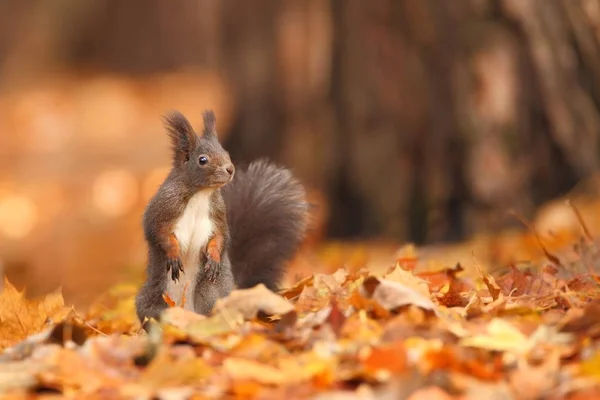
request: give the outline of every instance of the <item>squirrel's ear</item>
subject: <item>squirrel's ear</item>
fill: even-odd
[[[173,149],[173,155],[175,163],[184,163],[189,157],[190,152],[194,149],[196,145],[197,137],[190,123],[184,115],[177,111],[174,111],[163,118],[170,138]]]
[[[203,136],[204,137],[214,136],[216,137],[217,136],[216,127],[216,118],[214,112],[211,110],[207,110],[202,113],[204,125]]]

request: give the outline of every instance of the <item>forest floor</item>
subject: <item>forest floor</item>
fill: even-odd
[[[578,209],[565,204],[559,210],[571,212],[559,229],[544,235],[533,228],[485,237],[480,236],[468,242],[435,248],[351,243],[332,244],[303,250],[294,262],[285,290],[276,294],[261,286],[235,292],[218,302],[211,316],[203,317],[173,306],[145,333],[136,318],[133,300],[138,283],[126,282],[116,285],[85,310],[80,310],[65,304],[60,289],[39,299],[29,299],[5,278],[0,300],[0,392],[3,398],[98,398],[175,399],[194,398],[443,399],[577,399],[600,397],[600,273],[600,257],[596,235],[600,228],[600,216],[594,216],[599,203],[591,203]]]

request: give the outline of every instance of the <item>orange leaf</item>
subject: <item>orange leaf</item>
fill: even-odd
[[[402,372],[406,369],[407,361],[406,350],[402,341],[397,341],[393,343],[385,346],[373,348],[368,356],[362,362],[365,371],[370,374],[374,374],[381,370],[386,370],[396,374]]]
[[[24,339],[31,334],[37,333],[48,327],[49,322],[56,323],[60,322],[66,317],[70,310],[70,308],[64,306],[64,301],[60,289],[50,293],[44,297],[39,299],[27,299],[24,292],[19,292],[5,277],[4,282],[4,288],[0,295],[0,349],[10,346]]]
[[[176,304],[166,292],[162,294],[162,297],[165,302],[166,302],[169,307],[175,307],[176,305]]]

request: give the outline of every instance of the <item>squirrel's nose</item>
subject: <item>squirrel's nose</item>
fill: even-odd
[[[225,168],[227,172],[231,175],[233,175],[233,174],[235,170],[234,166],[232,165],[234,164],[230,164]]]

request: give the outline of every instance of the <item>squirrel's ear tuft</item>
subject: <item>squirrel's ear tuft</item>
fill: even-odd
[[[190,152],[195,148],[197,137],[189,121],[183,114],[178,111],[173,111],[164,117],[164,122],[170,138],[173,149],[173,157],[175,163],[184,163],[189,157]]]
[[[202,113],[204,125],[203,135],[204,137],[213,136],[217,136],[216,127],[216,117],[213,111],[211,110],[207,110]]]

